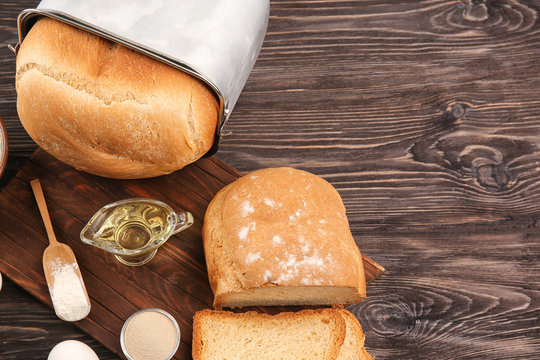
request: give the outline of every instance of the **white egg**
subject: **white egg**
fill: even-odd
[[[67,340],[57,344],[51,351],[48,356],[48,360],[100,360],[96,354],[89,346],[82,342],[75,340]]]

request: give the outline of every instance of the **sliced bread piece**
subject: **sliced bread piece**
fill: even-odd
[[[364,360],[374,360],[374,358],[367,352],[365,348],[362,348],[362,355],[361,359]]]
[[[363,332],[360,324],[357,319],[352,313],[345,309],[334,309],[342,315],[346,323],[346,336],[343,344],[340,350],[337,360],[374,360],[367,352],[364,347],[365,336]]]
[[[334,309],[319,309],[317,310],[304,310],[297,312],[285,312],[274,316],[255,312],[250,312],[239,314],[223,311],[203,310],[195,314],[193,326],[193,343],[192,354],[194,360],[251,360],[279,359],[288,360],[335,360],[345,339],[346,333],[346,318]]]

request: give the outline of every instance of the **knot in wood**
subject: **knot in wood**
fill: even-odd
[[[459,173],[463,179],[470,181],[475,185],[490,192],[496,192],[507,191],[513,188],[517,183],[519,176],[518,172],[520,168],[515,166],[516,162],[526,156],[535,153],[535,144],[527,140],[516,139],[512,137],[496,136],[480,136],[476,133],[460,130],[456,132],[445,135],[439,139],[428,138],[420,141],[411,147],[410,151],[416,161],[435,164]],[[444,113],[446,118],[451,118],[453,113],[460,114],[460,109],[451,104]]]
[[[507,190],[510,186],[511,175],[507,166],[508,158],[506,155],[506,149],[500,144],[486,142],[482,144],[475,143],[464,146],[459,155],[458,161],[463,170],[470,169],[473,178],[476,184],[487,190],[494,191],[492,190],[500,191]]]
[[[522,32],[533,27],[537,19],[537,10],[518,0],[503,0],[499,1],[487,0],[461,0],[457,5],[451,16],[447,18],[449,23],[453,25],[456,30],[465,29],[484,30],[476,34],[493,34],[495,30],[498,33],[513,33]]]
[[[469,21],[478,22],[487,20],[489,16],[488,12],[488,8],[485,0],[469,0],[465,2],[463,17],[464,19]]]
[[[469,106],[466,104],[455,102],[457,103],[453,103],[449,104],[445,111],[447,115],[455,120],[461,119],[465,115],[466,111],[466,110]]]
[[[363,304],[363,312],[368,313],[364,316],[369,319],[369,327],[378,333],[382,334],[386,337],[402,337],[407,338],[414,330],[417,324],[417,317],[409,302],[401,297],[396,297],[390,296],[383,301],[371,302],[368,304]]]
[[[510,175],[505,165],[503,164],[482,164],[478,166],[473,168],[473,176],[480,186],[489,189],[495,189],[500,191],[505,190],[509,187]]]

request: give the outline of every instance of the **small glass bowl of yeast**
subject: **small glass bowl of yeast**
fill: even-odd
[[[121,349],[128,360],[169,360],[175,355],[180,343],[181,337],[179,325],[173,317],[168,313],[160,309],[154,308],[150,308],[137,311],[127,319],[122,328],[120,336]]]

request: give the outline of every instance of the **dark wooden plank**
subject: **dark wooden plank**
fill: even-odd
[[[540,250],[540,233],[507,232],[495,231],[479,234],[455,231],[451,235],[452,240],[448,242],[448,234],[428,232],[396,236],[389,234],[371,240],[396,249],[393,254],[382,255],[387,272],[368,289],[367,300],[350,308],[361,319],[366,335],[366,341],[377,358],[403,358],[448,359],[460,353],[463,358],[526,359],[537,359],[539,346],[538,325],[540,306],[540,293],[536,285],[540,268],[538,257]],[[396,346],[389,355],[388,342],[390,337]],[[421,346],[416,343],[420,338],[427,342]]]
[[[319,174],[335,185],[345,201],[353,234],[362,251],[384,265],[388,273],[368,287],[368,300],[352,308],[365,328],[367,349],[381,359],[538,359],[540,303],[539,194],[540,75],[539,71],[540,5],[536,0],[393,1],[351,0],[322,1],[272,0],[268,32],[260,57],[224,131],[232,133],[222,139],[218,157],[242,173],[273,166],[294,166]],[[0,348],[0,357],[10,359],[40,359],[60,338],[71,335],[92,342],[74,328],[58,322],[37,304],[29,311],[38,324],[33,327],[19,321],[18,301],[29,306],[33,300],[9,285],[2,292],[0,323],[25,339],[42,334],[39,329],[55,335],[32,343],[36,351],[29,350],[28,343],[12,335]],[[18,123],[15,104],[14,56],[6,50],[0,53],[0,112],[7,124],[11,154],[8,171],[1,181],[4,185],[36,147]],[[34,6],[38,1],[20,0],[0,6],[0,44],[16,41],[15,16],[20,9]],[[101,360],[118,358],[100,348]]]
[[[205,171],[212,174],[216,177],[224,180],[228,183],[232,182],[239,177],[243,175],[216,157],[213,156],[204,158],[198,161],[196,165]]]

